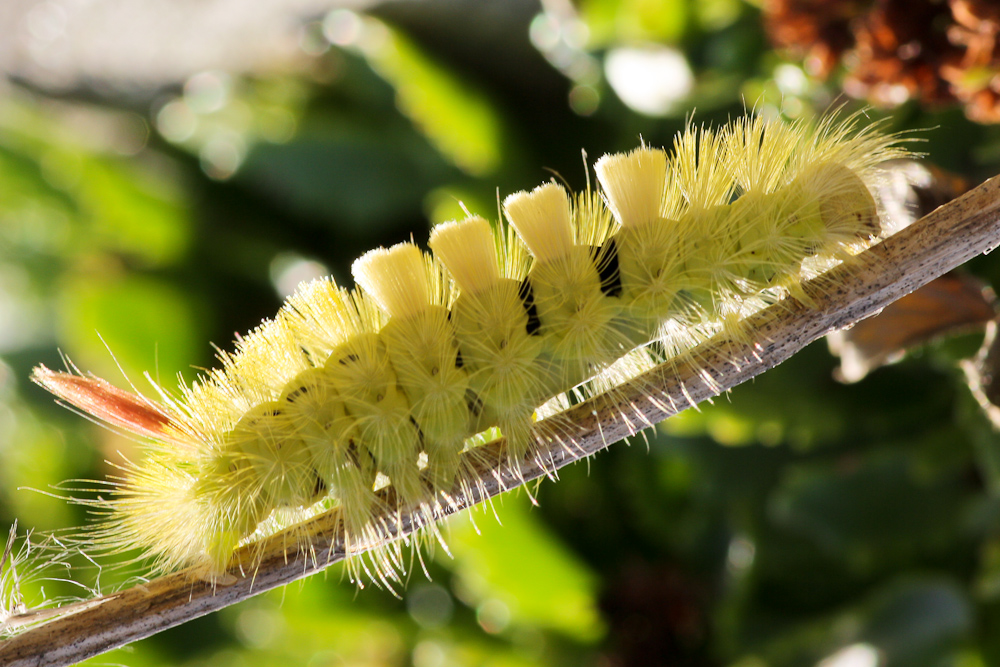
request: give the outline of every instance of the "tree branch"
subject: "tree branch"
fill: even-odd
[[[539,425],[553,424],[560,437],[550,438],[538,460],[521,464],[520,476],[502,461],[500,440],[476,449],[472,463],[481,474],[482,484],[463,491],[431,512],[435,519],[444,518],[522,483],[552,473],[646,427],[731,388],[784,361],[812,341],[878,312],[881,308],[974,257],[1000,245],[1000,180],[997,176],[844,264],[802,286],[812,305],[789,298],[749,317],[745,325],[755,334],[750,344],[717,337],[697,347],[682,361],[657,367],[608,394],[599,395]],[[262,547],[241,550],[236,560],[248,567],[264,554],[252,576],[238,575],[234,584],[212,586],[188,570],[160,577],[145,584],[55,610],[60,616],[0,642],[0,663],[9,667],[68,665],[134,641],[311,574],[346,557],[336,509],[268,539]],[[383,529],[388,540],[404,538],[426,524],[427,511],[386,518]],[[47,618],[54,610],[41,610],[8,619],[9,624]]]

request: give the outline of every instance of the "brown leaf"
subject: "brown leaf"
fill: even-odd
[[[33,381],[81,411],[108,425],[126,430],[131,433],[151,438],[161,438],[171,420],[162,406],[139,395],[124,391],[100,378],[53,371],[43,366],[38,366],[32,374]]]
[[[898,359],[908,350],[945,336],[980,328],[997,316],[997,301],[991,289],[984,283],[964,273],[952,272],[933,281],[922,288],[886,307],[880,314],[860,322],[850,329],[829,334],[828,341],[832,352],[842,360],[836,375],[843,382],[857,382],[875,368]],[[890,162],[879,193],[887,218],[887,232],[895,233],[965,191],[968,185],[963,179],[926,164],[907,159]]]
[[[827,338],[832,351],[841,358],[841,364],[836,374],[839,380],[846,382],[857,382],[875,368],[898,359],[909,349],[923,345],[938,338],[983,327],[997,315],[996,299],[990,288],[977,279],[963,273],[953,272],[937,279],[920,289],[888,306],[878,315],[860,322],[850,329],[832,334]]]

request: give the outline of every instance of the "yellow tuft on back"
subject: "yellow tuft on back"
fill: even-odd
[[[537,262],[546,263],[559,259],[569,253],[574,244],[574,235],[570,220],[570,209],[568,197],[564,189],[556,183],[548,183],[534,189],[529,193],[523,191],[508,196],[504,201],[504,209],[510,222],[535,258]]]
[[[453,221],[435,226],[430,235],[429,244],[435,255],[446,267],[463,292],[474,294],[482,292],[496,284],[500,278],[500,273],[496,258],[494,235],[488,222],[479,216],[472,216],[462,221]]]
[[[664,151],[643,146],[628,153],[606,155],[597,161],[594,167],[610,208],[618,222],[625,228],[645,225],[660,219],[667,171],[667,157]]]
[[[389,316],[408,317],[422,309],[431,299],[430,289],[423,252],[411,243],[400,243],[388,249],[380,248],[370,251],[354,262],[352,266],[352,273],[358,285],[374,299]]]

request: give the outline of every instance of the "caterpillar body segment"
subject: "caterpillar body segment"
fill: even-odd
[[[572,202],[561,186],[551,182],[528,193],[520,192],[505,198],[504,207],[508,219],[534,258],[524,284],[523,295],[533,316],[537,318],[537,335],[543,339],[543,358],[549,361],[554,372],[544,378],[550,382],[546,394],[550,397],[563,392],[593,376],[596,371],[634,347],[622,336],[614,325],[620,321],[621,305],[621,287],[616,250],[612,238],[614,228],[611,217],[593,192],[580,193]]]
[[[504,199],[504,213],[515,233],[476,216],[434,227],[429,242],[433,257],[409,242],[367,253],[352,267],[358,289],[349,292],[325,278],[300,287],[276,316],[240,341],[235,352],[176,399],[163,392],[163,404],[118,398],[97,383],[89,394],[78,377],[37,369],[34,379],[66,400],[116,426],[127,424],[128,405],[136,405],[135,433],[151,440],[146,459],[127,465],[109,503],[110,517],[92,531],[92,540],[111,550],[143,549],[164,569],[196,564],[212,578],[224,574],[235,548],[259,535],[279,511],[302,515],[339,505],[348,551],[380,546],[382,523],[394,513],[413,510],[425,518],[456,489],[477,485],[477,472],[462,463],[477,434],[498,427],[506,439],[507,462],[515,472],[535,451],[534,414],[587,381],[593,391],[612,391],[621,377],[668,358],[672,340],[695,340],[717,330],[741,339],[752,337],[740,320],[760,304],[801,293],[797,284],[834,262],[844,260],[881,233],[877,204],[871,193],[879,163],[903,154],[896,138],[858,127],[856,115],[844,122],[826,121],[815,127],[751,118],[717,130],[688,130],[675,141],[672,153],[644,146],[629,153],[602,157],[594,166],[601,189],[571,196],[555,182]],[[388,551],[373,559],[376,579],[392,580],[401,558]],[[396,493],[380,496],[375,489],[388,483]],[[658,340],[667,343],[647,352],[642,348]]]
[[[340,503],[345,525],[350,535],[361,535],[377,505],[377,497],[373,490],[378,470],[374,456],[363,444],[356,421],[349,415],[346,402],[336,388],[334,379],[325,367],[314,367],[304,371],[294,380],[282,399],[290,420],[301,425],[296,431],[290,446],[308,451],[311,459],[315,486],[312,501],[326,489],[330,494],[343,499],[350,499],[350,503]]]
[[[432,232],[429,243],[438,258],[455,278],[460,291],[451,309],[451,319],[464,367],[469,374],[469,387],[480,406],[480,431],[492,423],[500,427],[506,438],[509,458],[515,462],[522,460],[529,452],[533,411],[549,396],[557,382],[557,369],[551,360],[543,356],[543,338],[540,334],[537,310],[526,289],[531,283],[503,276],[500,267],[500,255],[512,255],[515,251],[503,252],[512,240],[508,236],[498,247],[488,222],[477,216],[466,220],[437,226]]]
[[[469,381],[454,330],[449,322],[447,291],[441,288],[448,285],[441,275],[438,265],[425,259],[420,250],[412,244],[404,243],[387,250],[373,250],[357,261],[353,268],[356,281],[369,293],[373,294],[390,319],[380,332],[391,365],[397,376],[399,385],[409,404],[408,417],[419,430],[419,435],[428,458],[428,467],[435,488],[448,491],[452,487],[459,464],[459,455],[479,413],[475,396],[468,398]]]

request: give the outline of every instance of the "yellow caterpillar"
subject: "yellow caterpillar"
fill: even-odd
[[[37,368],[33,379],[60,397],[113,426],[130,430],[148,442],[142,459],[126,465],[110,500],[91,503],[108,514],[88,536],[97,546],[118,551],[141,549],[160,571],[196,565],[212,580],[224,574],[236,547],[273,531],[275,514],[291,510],[302,516],[339,505],[349,552],[380,546],[379,517],[447,501],[450,491],[477,482],[460,453],[476,446],[475,435],[497,429],[506,437],[508,460],[514,468],[537,453],[534,417],[543,404],[565,405],[565,395],[585,383],[612,388],[623,368],[679,351],[674,341],[720,330],[742,339],[754,335],[740,326],[740,317],[763,304],[797,293],[797,284],[876,239],[882,231],[872,188],[880,163],[903,154],[896,138],[864,127],[853,117],[812,125],[746,118],[717,130],[690,129],[677,138],[671,152],[643,146],[630,153],[604,156],[594,165],[601,188],[572,196],[554,182],[508,196],[502,203],[509,227],[473,216],[432,229],[429,256],[410,242],[368,252],[352,266],[357,288],[351,292],[325,279],[302,285],[275,316],[238,342],[234,353],[221,356],[221,365],[175,397],[162,390],[158,402],[116,389],[102,380]],[[377,564],[379,577],[391,576],[391,559]],[[376,494],[387,483],[395,493]]]

